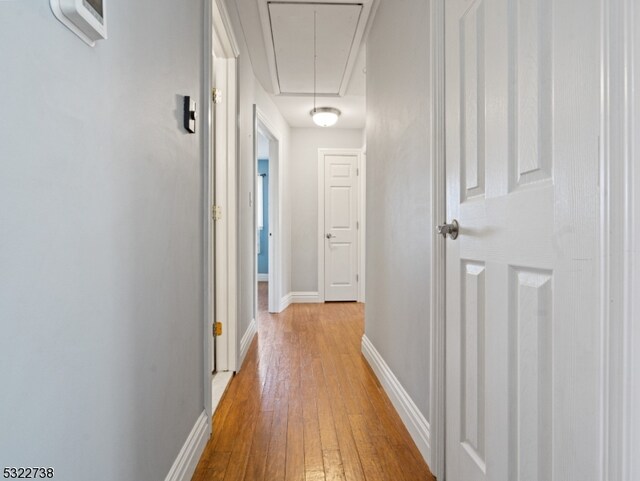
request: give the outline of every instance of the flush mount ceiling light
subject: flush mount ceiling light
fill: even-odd
[[[339,109],[328,107],[321,107],[317,108],[314,108],[310,113],[315,124],[322,127],[330,127],[336,123],[341,113]]]
[[[330,127],[336,123],[341,113],[338,109],[330,107],[316,107],[317,73],[317,34],[316,30],[317,20],[317,12],[314,10],[314,107],[310,113],[315,124],[321,127]]]

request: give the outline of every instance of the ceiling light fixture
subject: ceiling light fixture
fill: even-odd
[[[314,107],[310,113],[315,124],[321,127],[330,127],[336,123],[341,113],[338,109],[330,107],[316,107],[317,81],[317,12],[314,10]]]

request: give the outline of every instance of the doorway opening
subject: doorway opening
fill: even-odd
[[[254,105],[254,170],[255,174],[254,195],[254,229],[255,235],[254,250],[254,284],[255,288],[254,303],[254,319],[259,319],[258,313],[263,310],[272,313],[280,312],[282,303],[279,282],[280,238],[280,214],[281,210],[279,193],[280,177],[279,161],[281,157],[281,136],[268,119],[258,108]]]
[[[257,276],[258,286],[258,312],[263,312],[268,311],[269,273],[269,264],[270,260],[269,251],[269,239],[270,235],[269,226],[269,182],[270,178],[269,171],[269,151],[270,141],[259,129],[257,141],[257,170],[255,203],[256,201],[257,235],[257,242],[256,246],[258,270]]]
[[[237,366],[237,303],[237,187],[237,133],[236,124],[238,99],[237,74],[239,50],[223,2],[213,0],[205,3],[205,38],[203,127],[205,168],[205,262],[204,323],[205,354],[204,359],[204,402],[207,413],[212,416]]]

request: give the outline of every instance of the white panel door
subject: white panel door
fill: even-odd
[[[448,481],[596,481],[600,460],[600,349],[598,307],[598,197],[599,73],[599,4],[597,0],[445,0],[447,216],[460,222],[460,237],[447,240],[446,411],[446,476]]]
[[[358,155],[354,154],[347,155],[325,154],[324,159],[325,178],[324,187],[324,274],[325,301],[355,301],[358,297],[357,277],[358,257],[358,243],[357,220],[358,206],[357,177]]]

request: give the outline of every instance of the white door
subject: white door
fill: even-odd
[[[326,301],[355,301],[358,297],[358,204],[357,173],[359,153],[344,154],[324,153],[324,235],[322,239],[324,243],[324,289]]]
[[[457,240],[447,239],[446,410],[446,476],[448,481],[596,481],[600,460],[600,349],[598,307],[598,196],[599,74],[599,1],[593,0],[445,0],[447,217],[459,220],[460,234]]]

